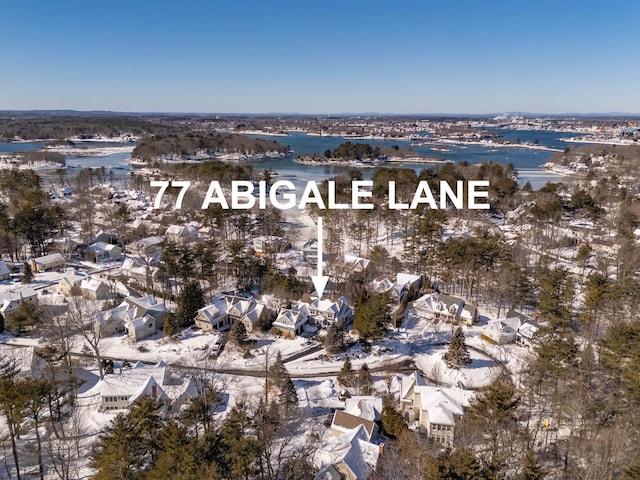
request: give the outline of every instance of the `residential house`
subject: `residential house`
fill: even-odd
[[[511,326],[516,332],[515,342],[519,345],[532,350],[536,345],[536,338],[535,338],[541,327],[546,326],[548,322],[538,322],[535,318],[512,309],[507,312],[503,321]]]
[[[128,253],[140,256],[153,257],[158,254],[161,254],[162,250],[162,246],[165,241],[163,237],[157,236],[151,236],[136,241],[126,245],[126,250]]]
[[[10,269],[7,264],[3,261],[0,261],[0,281],[6,281],[10,280]]]
[[[107,336],[124,331],[130,339],[135,342],[143,339],[155,334],[166,316],[166,309],[162,303],[158,303],[153,295],[138,298],[128,297],[118,307],[98,313],[93,321],[97,323],[101,336]]]
[[[157,325],[163,325],[167,312],[166,306],[162,302],[158,302],[154,295],[150,294],[142,297],[126,297],[122,305],[128,305],[130,308],[135,309],[135,314],[136,318],[144,317],[147,314],[156,319]]]
[[[99,390],[100,402],[99,411],[108,412],[128,409],[139,399],[144,396],[149,396],[160,400],[169,403],[170,399],[164,389],[173,382],[168,367],[163,361],[152,367],[145,366],[142,362],[138,362],[132,368],[121,368],[112,374],[105,375],[104,379],[98,382],[95,388]]]
[[[477,306],[467,303],[461,298],[439,293],[431,293],[422,296],[414,301],[413,306],[414,313],[421,318],[431,320],[438,320],[453,323],[463,323],[467,325],[471,325],[478,322],[478,315]]]
[[[254,324],[262,319],[267,313],[265,305],[256,301],[254,297],[245,297],[221,294],[217,294],[214,298],[211,305],[205,307],[199,310],[195,320],[196,327],[201,328],[203,331],[208,332],[229,328],[236,320],[243,322],[248,333],[252,332]]]
[[[198,240],[199,234],[197,227],[190,224],[185,224],[183,225],[170,225],[167,229],[165,233],[165,237],[168,242],[180,244],[186,244],[194,242]]]
[[[345,399],[345,412],[352,415],[372,421],[380,421],[383,406],[381,397],[369,396],[353,396]]]
[[[339,322],[343,322],[347,323],[353,319],[353,311],[349,305],[345,297],[341,297],[335,301],[317,298],[310,303],[308,309],[310,318],[319,328],[326,328],[333,323]]]
[[[514,329],[510,322],[504,320],[498,319],[489,321],[487,325],[483,330],[483,337],[496,344],[497,345],[505,345],[516,341],[517,335],[517,327]],[[518,327],[520,322],[518,320]]]
[[[322,468],[313,478],[317,480],[367,480],[375,470],[381,451],[381,446],[370,441],[370,437],[364,425],[359,424],[354,428],[346,431],[336,438],[327,438],[325,443],[317,453],[317,458]]]
[[[474,392],[468,391],[458,387],[433,386],[428,384],[419,373],[415,372],[411,375],[403,377],[401,387],[401,409],[407,422],[416,426],[419,432],[428,435],[429,440],[447,447],[453,447],[457,423],[461,420],[466,408],[470,406],[470,402],[474,397]]]
[[[121,273],[125,276],[134,280],[144,285],[148,281],[146,279],[153,280],[158,270],[156,263],[156,259],[152,258],[137,256],[126,257],[120,269]]]
[[[399,273],[394,280],[387,276],[383,276],[376,279],[372,282],[372,287],[376,292],[388,294],[390,301],[397,303],[399,302],[407,295],[411,292],[418,292],[422,286],[423,277],[419,275],[416,275],[403,273]]]
[[[29,378],[36,378],[41,377],[45,366],[45,362],[37,353],[34,346],[20,346],[14,347],[6,345],[0,345],[0,357],[4,360],[9,360],[15,371],[17,380],[23,380]]]
[[[72,296],[80,293],[79,289],[82,281],[88,278],[88,276],[75,273],[73,274],[68,274],[61,278],[57,285],[57,290],[61,295],[68,296]]]
[[[309,319],[308,306],[303,303],[299,303],[289,308],[282,308],[272,326],[279,329],[283,336],[289,338],[294,338],[302,332]]]
[[[364,427],[367,441],[370,441],[373,436],[377,433],[378,428],[374,420],[370,420],[356,415],[353,415],[341,410],[335,410],[330,429],[330,433],[334,436],[338,437],[343,434],[361,425]]]
[[[30,260],[30,266],[34,272],[41,272],[59,269],[64,267],[67,263],[61,253],[55,253],[43,256]]]
[[[135,342],[142,340],[157,333],[157,319],[146,313],[144,316],[132,319],[128,319],[125,324],[124,328],[129,338]]]
[[[331,266],[334,270],[336,275],[346,278],[348,276],[354,273],[366,273],[370,271],[372,265],[370,260],[349,253],[338,257],[332,264]]]
[[[26,286],[11,289],[0,293],[0,313],[5,316],[10,313],[18,309],[23,302],[37,303],[37,294],[32,287]]]
[[[116,245],[110,244],[103,242],[97,242],[90,245],[89,249],[95,256],[95,262],[98,263],[110,261],[117,261],[122,259],[122,251],[120,247]]]
[[[94,300],[103,300],[108,298],[110,293],[109,287],[103,282],[97,279],[88,277],[81,280],[79,286],[80,294],[85,297]]]
[[[279,253],[291,247],[291,243],[285,239],[281,237],[273,236],[262,236],[253,238],[253,249],[258,257],[264,253]]]
[[[306,262],[312,265],[317,265],[318,257],[318,243],[316,239],[311,239],[304,243],[302,250],[303,257]]]

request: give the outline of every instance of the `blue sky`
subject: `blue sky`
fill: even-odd
[[[10,0],[3,2],[0,17],[0,109],[60,109],[134,111],[262,113],[267,112],[328,113],[355,112],[408,113],[486,113],[512,111],[557,113],[576,112],[640,112],[640,2],[634,1],[430,1],[235,1],[64,1]]]

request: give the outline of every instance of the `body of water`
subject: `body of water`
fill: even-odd
[[[490,161],[503,164],[511,164],[519,171],[519,182],[523,184],[529,181],[535,190],[549,181],[560,181],[563,177],[540,168],[555,152],[522,148],[499,147],[465,144],[435,144],[431,146],[412,146],[412,141],[402,140],[360,140],[335,136],[310,136],[300,132],[291,132],[285,137],[251,135],[252,137],[278,141],[294,151],[294,157],[261,161],[249,163],[257,170],[270,169],[277,171],[280,179],[295,180],[299,182],[320,181],[347,171],[349,167],[333,166],[319,166],[296,164],[292,159],[299,155],[323,155],[325,150],[337,148],[344,141],[373,143],[389,147],[396,145],[402,148],[409,148],[420,155],[461,162],[478,163]],[[66,162],[69,169],[73,171],[83,168],[96,168],[105,167],[117,176],[128,175],[131,169],[128,163],[130,159],[130,153],[115,153],[110,155],[92,156],[81,156],[67,155]],[[573,134],[549,131],[526,131],[501,129],[497,131],[506,139],[532,143],[537,140],[540,145],[563,150],[567,145],[558,139],[571,136]],[[0,154],[38,149],[45,145],[41,142],[27,143],[0,143]],[[75,148],[107,147],[125,144],[92,142],[80,144]],[[413,168],[418,173],[423,169],[432,166],[427,164],[394,164],[395,167]],[[363,168],[363,177],[371,178],[374,168]]]

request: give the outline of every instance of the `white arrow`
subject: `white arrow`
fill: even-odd
[[[323,219],[320,215],[317,220],[318,230],[318,236],[317,245],[318,249],[317,262],[317,276],[311,276],[312,281],[316,289],[319,298],[321,298],[326,287],[329,277],[322,274],[323,264]]]

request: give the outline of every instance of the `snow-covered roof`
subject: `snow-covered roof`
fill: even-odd
[[[382,410],[382,398],[371,396],[353,396],[345,400],[345,412],[349,413],[349,414],[373,421],[379,420]]]
[[[469,407],[471,399],[475,396],[474,392],[463,389],[459,387],[453,387],[435,386],[427,384],[417,372],[407,377],[403,378],[402,387],[402,399],[405,399],[409,393],[412,385],[414,388],[414,394],[420,393],[420,409],[427,412],[429,421],[431,423],[446,425],[455,425],[455,417],[463,415],[465,407]]]
[[[107,253],[112,251],[113,250],[118,246],[115,245],[106,243],[102,241],[101,241],[93,243],[90,247],[91,249],[97,252],[103,252]]]
[[[368,433],[362,424],[352,429],[348,430],[337,438],[326,437],[326,442],[318,452],[317,456],[323,467],[313,480],[331,480],[343,478],[337,471],[347,470],[352,478],[360,480],[367,480],[375,469],[380,453],[380,447],[368,441]]]
[[[35,355],[35,349],[33,346],[19,347],[13,347],[4,345],[0,345],[0,356],[4,359],[9,359],[16,370],[16,372],[30,372],[34,366]]]
[[[36,264],[45,265],[56,262],[63,261],[64,261],[64,257],[58,252],[35,258],[34,261]]]
[[[10,270],[8,266],[4,261],[0,261],[0,275],[6,275],[10,274]]]
[[[100,280],[92,278],[83,278],[80,283],[80,288],[83,290],[92,291],[96,291],[104,284]]]
[[[157,394],[167,398],[166,394],[161,387],[167,386],[169,377],[167,365],[161,362],[154,366],[145,366],[136,364],[133,368],[115,369],[113,374],[105,375],[104,379],[98,382],[99,389],[101,397],[110,396],[125,396],[129,397],[129,402],[132,403],[144,394],[152,395],[152,385],[156,385]]]

